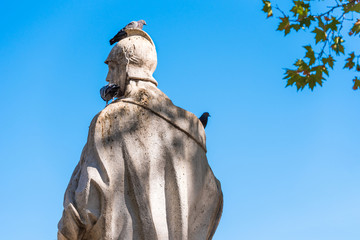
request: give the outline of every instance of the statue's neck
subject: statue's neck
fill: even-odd
[[[130,79],[125,91],[124,97],[129,97],[137,92],[139,91],[137,90],[143,89],[152,90],[157,89],[156,85],[153,83],[148,81],[144,81],[135,79]]]

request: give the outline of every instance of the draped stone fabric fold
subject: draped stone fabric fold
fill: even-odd
[[[124,98],[116,100],[95,116],[90,125],[88,139],[82,153],[80,161],[75,169],[65,194],[63,215],[59,223],[58,239],[89,239],[93,240],[100,239],[108,240],[119,239],[157,239],[192,240],[211,239],[220,219],[223,201],[220,183],[215,177],[207,161],[206,154],[205,132],[198,118],[191,113],[172,104],[171,100],[150,82],[130,81],[130,90]]]

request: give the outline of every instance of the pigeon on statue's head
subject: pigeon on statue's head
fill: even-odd
[[[125,29],[132,29],[130,28],[141,29],[142,31],[143,25],[146,25],[146,22],[144,20],[140,20],[138,21],[133,21],[128,24],[115,35],[110,41],[110,45],[112,45],[117,42],[121,40],[127,36]]]
[[[106,106],[108,105],[108,101],[109,101],[115,97],[116,97],[117,94],[120,87],[118,85],[114,84],[108,84],[100,89],[100,93],[101,97],[105,102],[106,100]]]
[[[208,112],[204,112],[200,117],[199,119],[204,127],[205,128],[207,124],[208,120],[208,117],[211,117],[209,113]]]

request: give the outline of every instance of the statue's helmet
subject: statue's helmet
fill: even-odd
[[[108,56],[107,60],[104,62],[114,61],[127,73],[125,74],[123,73],[127,83],[129,79],[135,80],[148,81],[153,83],[157,86],[157,82],[152,75],[156,69],[157,63],[157,55],[154,43],[148,34],[142,30],[138,29],[125,29],[127,36],[119,41],[112,49]]]

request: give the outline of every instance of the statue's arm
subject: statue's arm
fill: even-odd
[[[102,176],[104,176],[101,165],[101,159],[98,158],[98,155],[94,146],[94,131],[98,114],[93,120],[89,128],[89,134],[87,142],[82,152],[80,160],[73,173],[65,193],[64,202],[64,209],[62,217],[58,225],[58,240],[67,239],[74,240],[81,239],[88,234],[97,222],[102,213],[102,209],[101,204],[106,186],[103,182]],[[100,227],[101,223],[97,225]]]
[[[80,239],[79,237],[81,234],[81,228],[82,230],[84,225],[81,221],[80,216],[76,208],[76,200],[75,194],[81,172],[81,165],[82,161],[80,161],[75,169],[73,173],[65,194],[64,201],[64,208],[62,217],[58,224],[58,240],[62,240],[69,239],[73,240]]]

